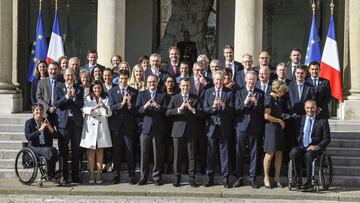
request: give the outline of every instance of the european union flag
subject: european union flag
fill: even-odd
[[[304,64],[307,65],[311,62],[314,61],[316,61],[320,63],[321,57],[319,42],[318,38],[317,29],[315,18],[315,16],[313,16],[309,39],[308,42],[307,50]]]
[[[39,10],[39,14],[37,24],[36,31],[36,35],[34,40],[32,44],[32,47],[29,60],[28,79],[28,81],[32,81],[35,77],[34,73],[36,64],[37,64],[38,60],[43,59],[41,60],[46,60],[48,47],[43,27],[42,16],[41,10]]]

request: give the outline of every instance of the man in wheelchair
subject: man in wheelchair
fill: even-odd
[[[45,158],[47,162],[47,167],[48,165],[47,171],[48,179],[50,179],[54,176],[55,168],[55,164],[59,157],[57,149],[53,147],[53,138],[56,138],[57,134],[55,130],[48,121],[47,119],[43,118],[44,109],[42,104],[37,103],[32,107],[33,117],[25,122],[25,136],[28,142],[28,146],[37,156],[41,156]]]
[[[315,100],[307,100],[304,105],[306,114],[302,116],[300,131],[297,138],[298,146],[294,147],[290,152],[290,158],[293,164],[294,174],[294,178],[291,179],[296,181],[292,183],[295,187],[299,189],[300,187],[305,190],[311,189],[312,185],[311,181],[312,171],[312,163],[317,156],[323,151],[330,142],[330,129],[328,119],[322,119],[317,116],[318,111]],[[306,181],[302,186],[301,173],[301,165],[303,158],[306,166]]]

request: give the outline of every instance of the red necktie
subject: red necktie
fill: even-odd
[[[201,84],[198,79],[195,86],[196,90],[198,96],[199,94],[200,88],[200,84]]]
[[[176,74],[177,67],[175,63],[173,66],[173,72],[175,76]]]

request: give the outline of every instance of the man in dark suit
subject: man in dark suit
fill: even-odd
[[[261,51],[261,52],[258,59],[259,65],[254,67],[253,68],[254,71],[258,73],[259,73],[259,69],[262,67],[268,67],[270,70],[270,80],[272,81],[276,79],[276,73],[275,67],[273,67],[270,63],[270,54],[269,52],[264,50],[265,51]]]
[[[216,155],[215,151],[217,143],[220,153],[220,158],[221,172],[223,184],[225,188],[230,188],[229,177],[229,169],[228,146],[228,136],[232,134],[232,116],[234,109],[234,99],[232,90],[224,87],[224,79],[225,75],[222,71],[218,71],[213,74],[214,82],[214,87],[208,89],[205,93],[203,109],[207,117],[207,124],[206,122],[207,130],[208,143],[207,166],[207,172],[206,170],[207,179],[204,185],[206,187],[212,186],[214,183]]]
[[[48,115],[46,116],[48,120],[53,126],[56,125],[56,108],[54,104],[55,103],[55,99],[57,87],[58,83],[57,78],[59,67],[58,63],[54,62],[50,62],[47,69],[49,77],[44,79],[39,80],[36,94],[37,102],[43,105],[44,109],[44,112]]]
[[[271,85],[272,81],[270,81],[270,69],[266,66],[259,68],[259,75],[258,73],[259,80],[257,80],[256,85],[257,88],[262,90],[263,91],[265,95],[264,96],[270,95],[271,89]]]
[[[173,138],[174,148],[174,174],[176,179],[173,185],[176,187],[180,187],[181,175],[181,162],[185,147],[187,151],[188,168],[190,187],[196,187],[195,174],[194,142],[197,132],[196,115],[199,110],[199,104],[198,100],[196,96],[190,93],[190,81],[188,77],[180,79],[180,88],[181,92],[177,94],[172,97],[169,104],[167,108],[166,116],[172,116],[174,120],[173,125],[171,136]]]
[[[297,66],[301,65],[300,63],[302,55],[301,50],[298,48],[292,48],[290,52],[290,56],[291,64],[290,62],[287,68],[286,74],[286,78],[289,80],[294,80],[296,79],[295,72]]]
[[[189,64],[185,62],[181,62],[180,65],[180,70],[179,68],[180,75],[175,78],[177,84],[180,84],[180,80],[185,77],[189,77]]]
[[[203,75],[204,68],[200,62],[195,62],[193,66],[193,74],[189,77],[190,83],[190,93],[197,96],[199,100],[199,103],[203,103],[205,92],[212,84],[211,80]],[[197,159],[199,164],[200,169],[200,173],[205,174],[206,167],[207,147],[207,139],[205,131],[206,126],[205,128],[206,118],[202,115],[197,115],[196,121],[198,128],[197,127],[198,132],[198,136],[196,137],[195,144],[195,150],[197,155]]]
[[[154,53],[150,55],[150,67],[145,70],[145,80],[147,80],[147,77],[151,75],[156,75],[158,79],[158,85],[161,89],[164,85],[164,83],[166,76],[166,72],[161,69],[160,66],[161,62],[161,58],[160,54]]]
[[[225,60],[224,67],[226,68],[230,68],[232,71],[233,78],[231,79],[235,80],[237,75],[239,71],[244,69],[243,65],[239,62],[234,60],[234,50],[232,46],[228,45],[226,45],[223,49],[223,53]]]
[[[82,88],[75,83],[75,72],[71,69],[66,69],[64,76],[65,83],[62,83],[57,86],[55,105],[57,111],[59,138],[59,150],[62,157],[63,163],[63,172],[64,180],[68,183],[68,149],[69,142],[71,141],[71,156],[72,154],[71,162],[72,170],[71,168],[72,182],[80,183],[79,172],[79,148],[81,137],[81,133],[83,122],[82,112],[81,108],[84,106],[83,95],[84,93]]]
[[[171,46],[168,50],[170,61],[170,62],[166,64],[165,69],[165,70],[167,73],[175,78],[180,75],[180,60],[179,62],[180,56],[180,50],[175,46]]]
[[[329,124],[327,119],[322,119],[317,116],[316,115],[317,108],[315,100],[307,100],[305,103],[305,107],[306,115],[301,116],[301,126],[299,131],[297,134],[297,146],[292,149],[290,153],[290,157],[292,161],[294,170],[295,180],[295,187],[299,187],[301,184],[301,163],[303,158],[305,159],[306,171],[306,181],[302,187],[305,189],[310,189],[311,185],[312,166],[312,162],[321,151],[325,149],[330,142],[330,129]]]
[[[255,87],[257,76],[255,71],[249,71],[246,75],[246,86],[237,92],[236,91],[235,106],[235,112],[236,114],[235,119],[236,141],[236,159],[237,179],[233,187],[238,187],[243,186],[244,176],[244,152],[246,144],[246,140],[249,140],[250,164],[248,178],[248,184],[254,188],[258,188],[255,182],[257,163],[258,144],[257,143],[264,126],[264,92],[259,89]]]
[[[91,49],[89,50],[88,51],[87,56],[88,64],[83,65],[85,66],[80,67],[80,70],[85,69],[90,73],[91,73],[94,66],[96,65],[100,67],[103,71],[105,67],[99,64],[97,64],[98,55],[96,50]]]
[[[154,163],[153,170],[152,174],[155,186],[161,185],[161,174],[163,151],[163,137],[166,129],[165,118],[164,116],[166,107],[165,98],[165,93],[158,89],[158,79],[156,75],[151,75],[147,77],[147,82],[148,90],[143,91],[139,93],[136,103],[136,107],[138,111],[142,116],[142,130],[140,138],[141,153],[141,157],[140,170],[141,170],[140,179],[137,185],[142,185],[147,184],[147,180],[149,175],[150,150],[152,144],[154,159]]]
[[[318,62],[314,61],[309,64],[309,70],[310,76],[307,80],[308,84],[313,84],[315,91],[315,98],[317,106],[318,112],[318,117],[327,119],[330,118],[329,110],[328,107],[331,97],[331,89],[329,80],[319,77],[320,71],[320,65]]]
[[[129,72],[128,70],[119,70],[119,85],[115,87],[110,89],[109,94],[109,103],[112,115],[109,119],[109,127],[110,127],[113,144],[113,153],[114,163],[117,169],[117,173],[112,182],[115,184],[120,183],[120,178],[121,160],[123,156],[122,154],[123,150],[127,156],[127,160],[129,175],[129,184],[136,184],[135,175],[135,157],[133,148],[134,144],[133,142],[136,130],[136,114],[135,101],[137,97],[138,91],[132,87],[128,86]]]
[[[285,82],[288,86],[289,84],[291,80],[291,79],[286,78],[286,77],[288,73],[288,71],[285,63],[282,62],[277,65],[276,70],[277,80],[279,80]]]
[[[253,62],[252,55],[245,53],[242,57],[242,64],[244,68],[243,70],[239,71],[235,78],[235,81],[240,88],[245,87],[245,76],[247,72],[252,70],[252,68]]]
[[[313,85],[306,82],[305,78],[306,76],[306,71],[305,66],[301,65],[296,67],[295,73],[296,79],[291,81],[289,84],[288,100],[288,112],[291,116],[290,121],[290,126],[288,126],[289,132],[286,138],[287,147],[286,151],[289,152],[296,142],[296,133],[299,131],[301,119],[301,115],[305,115],[304,105],[307,100],[314,98],[315,93]]]

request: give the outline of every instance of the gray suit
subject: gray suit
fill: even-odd
[[[46,112],[47,116],[46,116],[49,121],[52,125],[56,125],[57,118],[56,113],[57,112],[51,113],[48,112],[48,111],[50,107],[53,107],[52,103],[54,103],[55,101],[52,102],[51,99],[51,90],[50,79],[48,78],[43,79],[39,80],[36,93],[37,102],[43,105],[44,109],[44,112]],[[56,88],[57,83],[58,83],[55,78],[54,98],[55,98]]]

